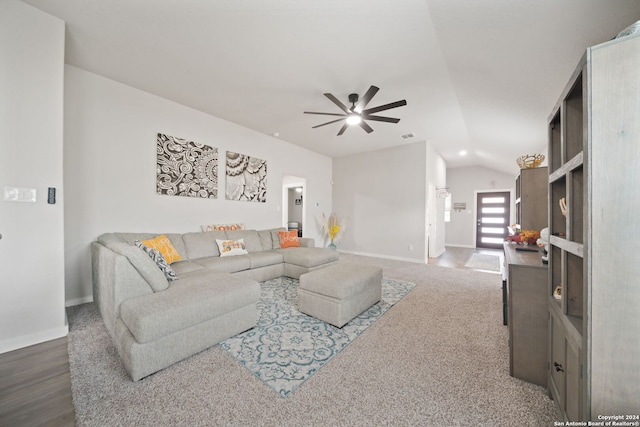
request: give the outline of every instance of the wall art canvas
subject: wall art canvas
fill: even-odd
[[[157,194],[203,198],[217,198],[218,186],[218,149],[210,146],[159,133],[157,133]]]
[[[264,160],[233,152],[226,151],[226,199],[230,200],[260,202],[266,202],[267,164],[266,160]]]

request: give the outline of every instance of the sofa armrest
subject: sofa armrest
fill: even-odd
[[[301,247],[315,248],[315,240],[311,238],[304,238],[302,237],[298,239]]]
[[[127,299],[153,293],[152,289],[125,256],[118,254],[105,246],[97,242],[91,243],[92,260],[93,298],[110,335],[114,338],[116,320],[119,316],[120,304]]]

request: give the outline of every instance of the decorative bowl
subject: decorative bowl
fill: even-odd
[[[543,154],[539,154],[529,155],[528,154],[518,158],[516,161],[520,168],[521,169],[536,168],[544,161],[545,157]]]

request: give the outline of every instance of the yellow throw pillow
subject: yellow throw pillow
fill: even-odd
[[[141,242],[145,246],[156,249],[161,253],[168,264],[178,261],[182,259],[180,255],[166,235],[160,235],[153,239],[145,240]]]

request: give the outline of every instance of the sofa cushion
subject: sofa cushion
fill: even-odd
[[[174,247],[180,255],[181,259],[187,259],[187,254],[186,247],[183,240],[183,233],[163,233],[170,241]]]
[[[283,254],[285,263],[292,264],[308,268],[334,262],[339,260],[339,256],[337,252],[329,249],[321,248],[311,248],[301,247],[299,248],[294,248],[280,249],[279,251]]]
[[[139,248],[123,242],[112,242],[109,248],[115,252],[126,257],[132,265],[150,286],[154,292],[165,291],[169,286],[168,281],[163,272],[158,267],[154,261],[142,250]]]
[[[263,251],[267,251],[273,249],[272,234],[270,230],[261,230],[257,232],[258,234],[260,243]]]
[[[298,240],[300,244],[301,247],[315,248],[315,240],[311,238],[309,238],[299,237]]]
[[[259,283],[252,280],[214,271],[203,271],[202,274],[195,273],[177,282],[165,291],[130,299],[121,304],[121,317],[138,343],[147,343],[177,332],[251,304],[255,304],[259,300],[261,291]]]
[[[223,257],[210,257],[194,260],[194,262],[206,268],[225,272],[232,273],[245,270],[250,269],[251,265],[250,258],[246,255],[239,255],[241,256]]]
[[[196,271],[203,270],[206,268],[201,265],[196,263],[188,260],[184,260],[182,261],[178,261],[171,265],[171,267],[176,273],[179,276]]]
[[[273,265],[278,264],[283,262],[283,256],[281,253],[274,251],[264,251],[260,252],[249,253],[247,256],[250,260],[250,268],[253,269]]]
[[[243,239],[247,252],[258,252],[263,250],[257,230],[227,230],[226,233],[227,238],[232,240],[236,240]]]
[[[105,233],[100,235],[96,238],[97,242],[105,246],[110,249],[112,249],[112,244],[117,244],[126,243],[126,241],[119,236],[118,233]]]
[[[225,231],[212,231],[210,232],[200,232],[184,233],[183,238],[186,249],[188,259],[192,260],[202,258],[216,256],[216,257],[220,255],[216,241],[216,239],[227,239]]]
[[[136,240],[140,241],[150,239],[158,235],[158,233],[127,233],[120,232],[112,234],[121,240],[131,245],[133,245]]]
[[[267,230],[265,230],[270,232],[272,237],[272,249],[279,249],[280,245],[279,232],[283,231],[287,231],[286,228],[282,227],[283,228],[278,228]]]

